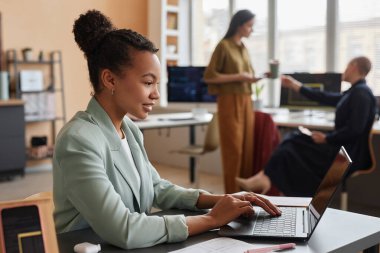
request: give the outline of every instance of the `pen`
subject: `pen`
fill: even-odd
[[[244,252],[245,253],[266,253],[271,252],[275,250],[279,250],[295,248],[296,244],[294,243],[287,243],[285,244],[281,244],[267,247],[255,249],[251,249]]]

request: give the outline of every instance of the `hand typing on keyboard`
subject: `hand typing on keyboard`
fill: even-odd
[[[281,210],[267,199],[252,192],[242,192],[231,195],[234,197],[244,201],[248,201],[253,205],[259,206],[264,209],[267,213],[273,216],[280,216],[281,214]]]

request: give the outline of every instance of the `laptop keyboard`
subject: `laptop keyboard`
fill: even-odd
[[[283,236],[290,237],[295,236],[296,230],[296,208],[288,207],[281,207],[282,215],[277,217],[271,216],[261,209],[258,215],[253,232],[254,236],[279,236],[279,237]]]

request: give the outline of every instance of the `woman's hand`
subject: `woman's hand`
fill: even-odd
[[[250,201],[246,201],[233,197],[232,195],[226,194],[219,200],[207,215],[214,221],[215,227],[219,227],[224,225],[237,218],[242,215],[249,216],[253,216],[254,212],[252,205]]]
[[[204,232],[213,229],[218,228],[228,223],[233,220],[242,215],[248,216],[252,216],[254,212],[252,205],[249,201],[244,201],[227,194],[222,196],[212,195],[208,195],[204,194],[206,195],[206,199],[211,202],[216,201],[216,202],[212,209],[208,213],[204,215],[188,216],[186,218],[186,223],[188,227],[188,232],[190,236]]]
[[[254,213],[252,203],[261,207],[272,215],[277,216],[281,214],[280,210],[268,200],[251,192],[246,192],[241,194],[236,193],[232,195],[228,194],[224,195],[201,194],[197,206],[198,208],[213,205],[213,207],[206,215],[188,216],[186,218],[186,223],[188,227],[189,236],[204,232],[213,229],[218,228],[226,224],[239,217],[239,216],[252,217]]]
[[[264,78],[262,77],[256,77],[252,75],[253,74],[246,72],[244,72],[240,74],[240,81],[244,82],[248,82],[253,83],[257,82],[262,79]]]
[[[272,203],[267,199],[252,192],[245,192],[243,193],[236,193],[232,195],[235,198],[237,198],[244,201],[248,201],[254,205],[256,205],[262,207],[265,211],[274,216],[278,216],[281,215],[281,212],[279,208]]]

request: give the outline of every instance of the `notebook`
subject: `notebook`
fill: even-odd
[[[280,239],[280,238],[307,241],[311,236],[336,192],[337,188],[341,185],[344,178],[352,162],[345,149],[341,147],[329,169],[308,206],[303,207],[297,206],[281,206],[282,215],[278,217],[271,216],[261,208],[255,208],[255,215],[253,219],[239,218],[221,227],[218,233],[222,236],[227,236],[231,237],[244,236],[259,238]]]

